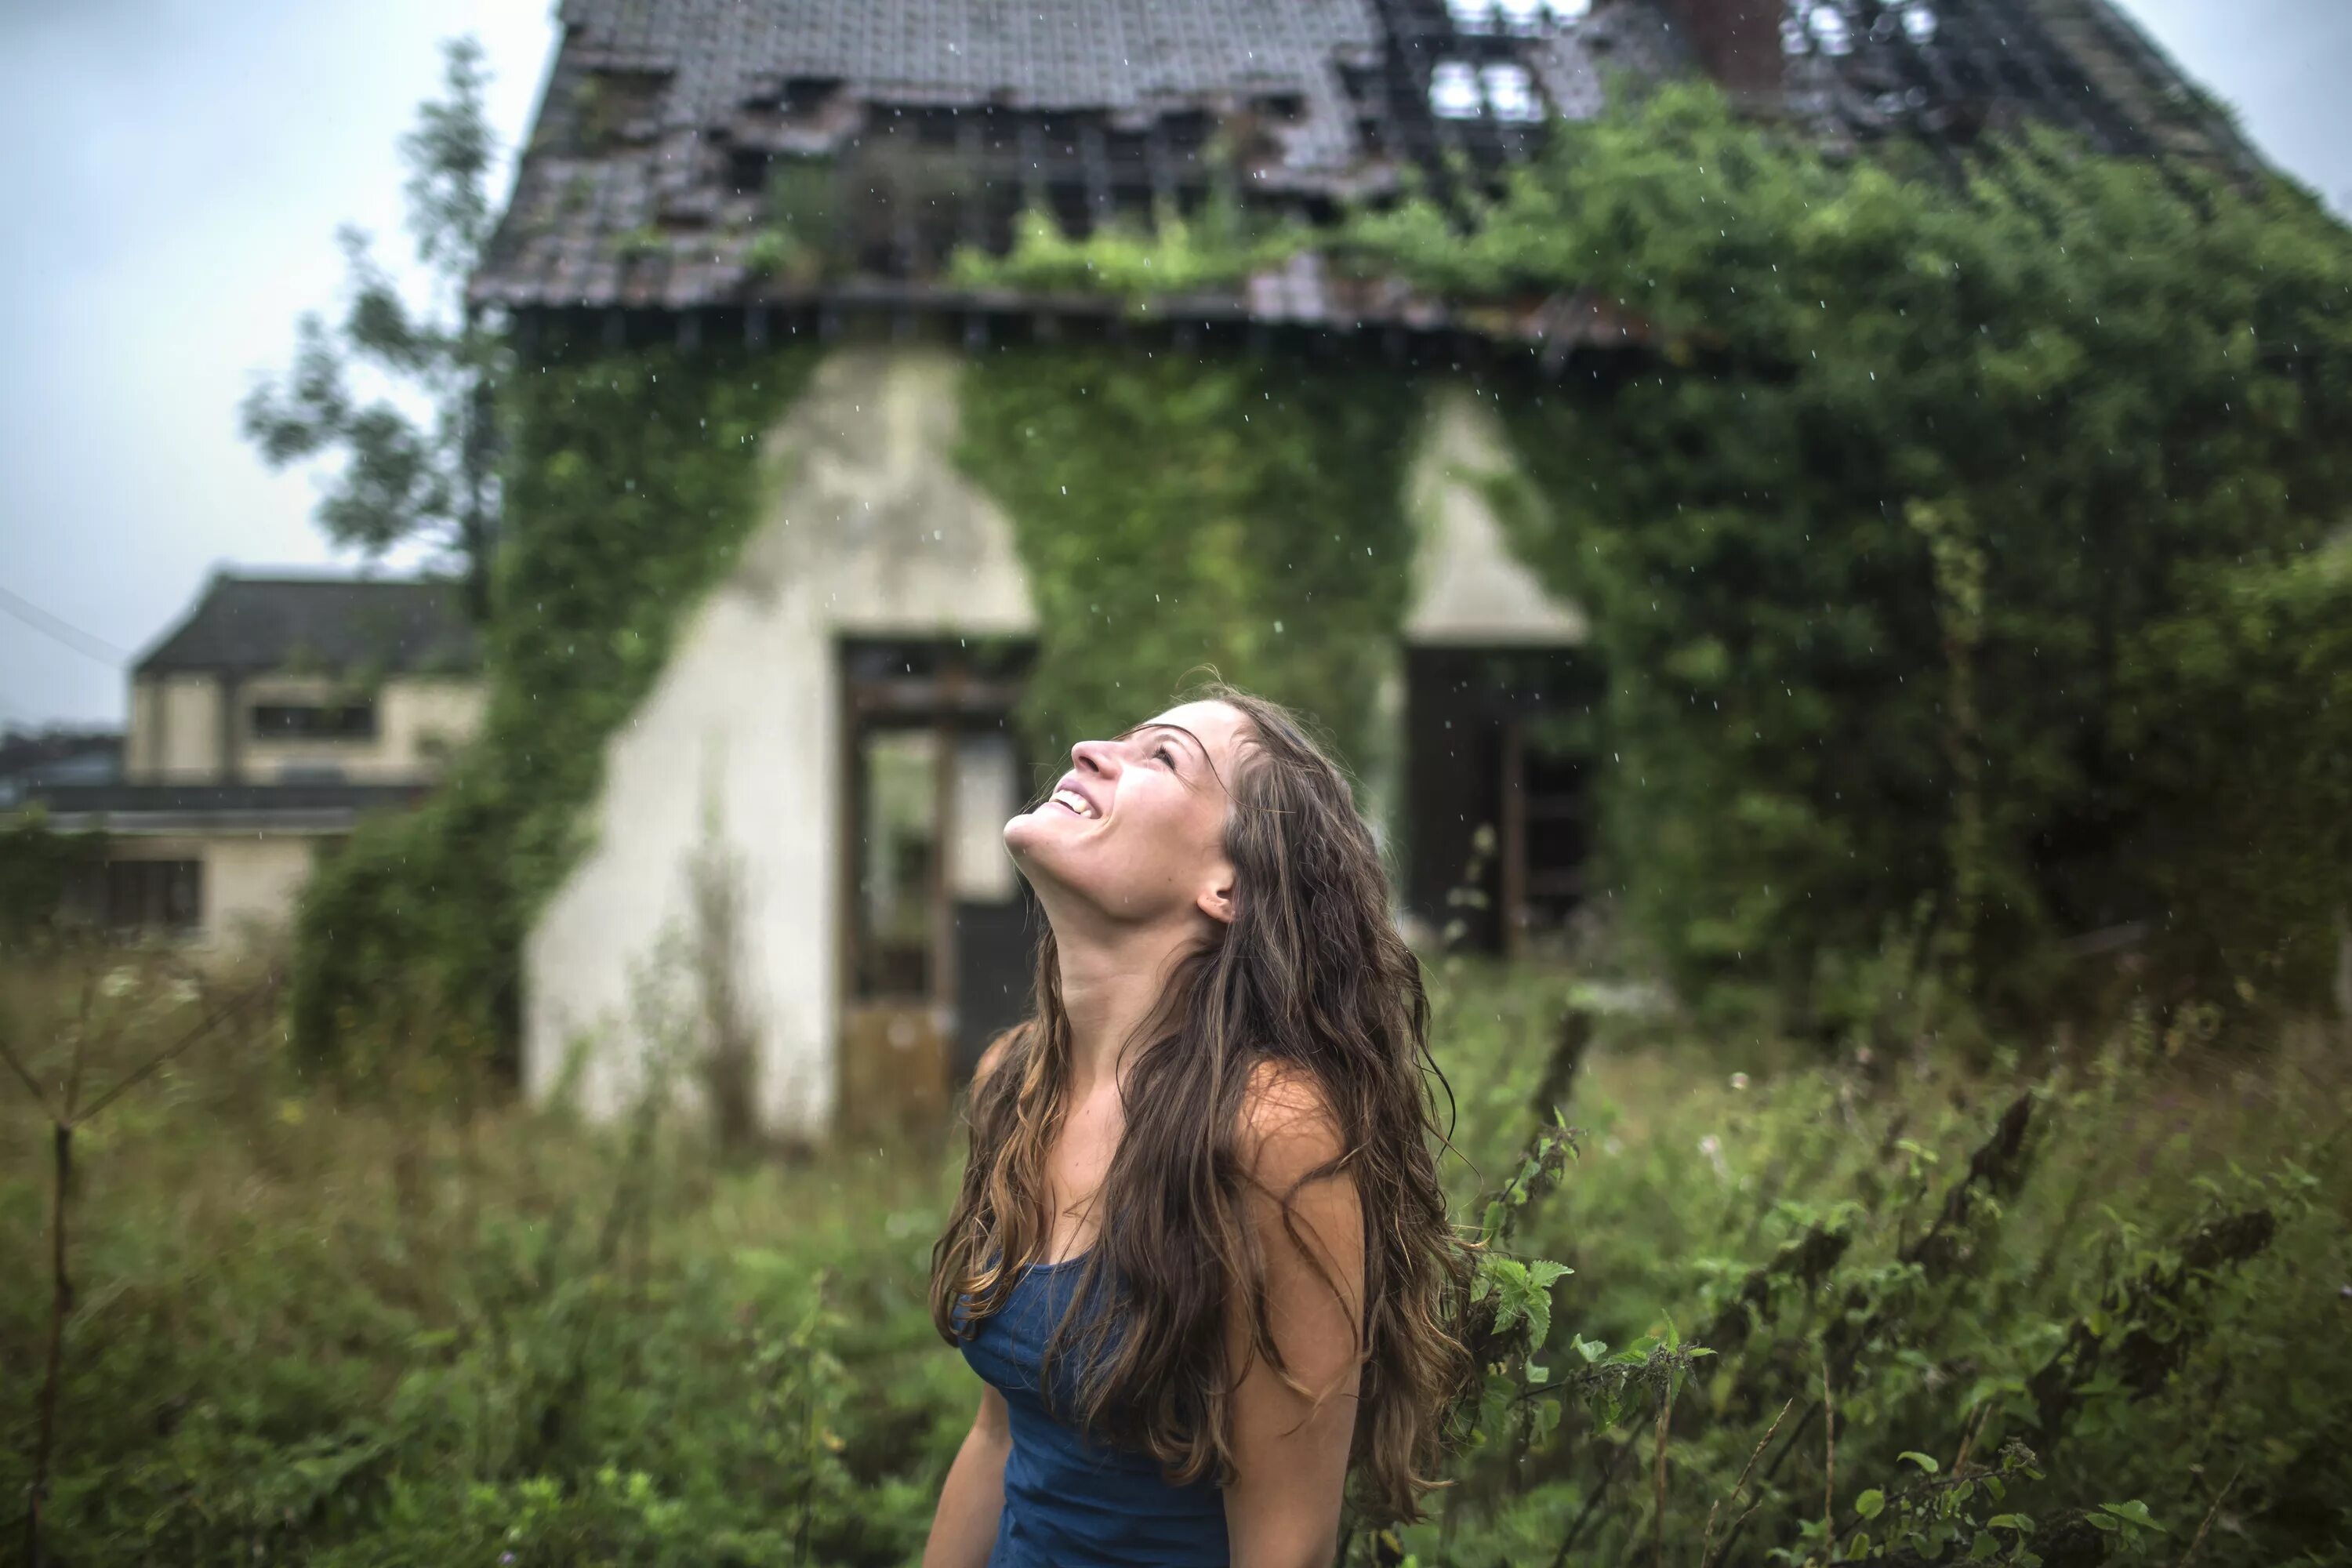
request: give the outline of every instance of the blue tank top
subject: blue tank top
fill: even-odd
[[[1003,1507],[988,1568],[1224,1568],[1230,1558],[1222,1489],[1207,1480],[1181,1488],[1167,1481],[1150,1457],[1088,1442],[1076,1425],[1055,1415],[1043,1394],[1042,1352],[1074,1293],[1084,1254],[1057,1263],[1034,1265],[1023,1271],[999,1311],[981,1321],[961,1349],[974,1373],[1003,1394],[1009,1411],[1010,1446],[1003,1476]],[[1072,1351],[1055,1370],[1061,1409],[1075,1408],[1076,1352]]]

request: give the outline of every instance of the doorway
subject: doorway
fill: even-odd
[[[840,871],[842,928],[840,1053],[842,1127],[859,1134],[932,1129],[944,1123],[951,1094],[990,1035],[1020,1016],[1028,998],[1024,891],[1001,840],[1003,824],[1021,807],[1023,771],[1012,718],[1027,650],[965,647],[954,641],[855,641],[843,644],[843,798],[846,805]]]
[[[1593,829],[1591,786],[1593,713],[1602,690],[1594,661],[1574,649],[1422,647],[1406,650],[1405,868],[1407,905],[1449,945],[1466,951],[1520,957],[1559,937],[1583,901]]]

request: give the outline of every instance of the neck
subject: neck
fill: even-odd
[[[1202,939],[1199,931],[1187,927],[1134,926],[1095,928],[1088,922],[1055,921],[1055,930],[1061,994],[1070,1029],[1071,1100],[1075,1103],[1106,1082],[1124,1083],[1127,1068],[1137,1046],[1136,1033],[1158,1004],[1173,966]]]

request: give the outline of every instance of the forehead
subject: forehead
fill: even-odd
[[[1245,716],[1226,702],[1212,700],[1185,703],[1171,708],[1138,725],[1138,733],[1147,733],[1153,725],[1175,726],[1188,731],[1199,740],[1220,772],[1225,772],[1248,725]]]

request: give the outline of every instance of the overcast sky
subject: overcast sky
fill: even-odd
[[[326,567],[337,562],[308,521],[317,485],[307,473],[270,474],[236,435],[236,405],[255,374],[285,363],[298,310],[334,305],[344,271],[333,231],[348,219],[377,233],[382,258],[404,262],[396,141],[439,80],[438,39],[470,29],[482,38],[494,73],[490,115],[504,146],[512,147],[529,120],[554,37],[547,0],[80,0],[51,5],[0,0],[0,142],[19,150],[0,167],[0,722],[121,720],[125,664],[183,612],[215,565]],[[2153,35],[2210,88],[2235,105],[2266,155],[2352,213],[2352,0],[2122,0]]]

